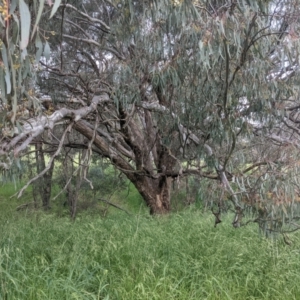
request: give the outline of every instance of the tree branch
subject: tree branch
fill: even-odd
[[[76,122],[85,117],[90,113],[96,109],[98,104],[102,102],[106,102],[110,100],[108,95],[105,93],[99,96],[94,96],[91,102],[90,106],[83,107],[76,110],[72,109],[63,108],[56,111],[51,115],[49,116],[42,115],[38,117],[30,119],[21,127],[22,132],[21,133],[16,129],[16,135],[8,142],[3,143],[0,147],[0,155],[6,154],[17,145],[19,145],[14,151],[14,156],[18,156],[18,154],[22,151],[31,143],[34,138],[38,136],[47,129],[53,129],[56,123],[64,119],[72,119]]]
[[[90,17],[88,14],[84,13],[83,12],[78,10],[77,8],[70,4],[65,4],[64,6],[72,9],[82,16],[84,17],[93,23],[97,23],[101,24],[109,33],[111,31],[110,27],[104,22],[96,18]]]
[[[83,42],[87,43],[91,45],[94,45],[100,48],[113,54],[118,58],[121,60],[125,60],[127,59],[114,49],[112,48],[104,47],[99,43],[92,39],[87,39],[79,38],[65,34],[62,36],[70,39],[75,40],[79,42]]]

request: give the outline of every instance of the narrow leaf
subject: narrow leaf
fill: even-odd
[[[20,45],[21,49],[25,49],[27,46],[29,41],[30,29],[31,17],[30,12],[27,5],[24,1],[25,0],[19,0],[19,5],[21,24],[21,41]]]
[[[46,40],[44,48],[44,52],[43,54],[46,58],[48,61],[50,58],[51,50],[48,42]]]
[[[131,0],[129,0],[129,4],[130,18],[130,25],[132,22],[134,13],[133,9],[133,5]]]
[[[8,61],[7,52],[6,48],[4,44],[2,44],[2,47],[1,52],[3,61],[5,68],[5,74],[6,90],[6,94],[10,94],[11,92],[11,84],[9,68]]]
[[[0,22],[3,27],[5,27],[5,23],[4,18],[3,20],[1,13],[0,15]],[[1,29],[2,31],[2,28]]]
[[[40,0],[40,2],[38,12],[36,19],[36,21],[31,35],[31,39],[32,39],[35,32],[37,28],[37,26],[39,23],[43,10],[45,2],[45,0]]]
[[[15,44],[17,45],[19,42],[19,35],[20,27],[19,20],[18,16],[14,13],[13,12],[12,16],[14,20],[17,27],[16,29],[15,27]]]
[[[41,40],[40,37],[39,33],[37,33],[35,43],[36,49],[37,47],[36,56],[36,62],[38,63],[42,54],[43,50],[43,45]]]
[[[50,20],[56,12],[59,7],[61,3],[61,0],[55,0],[55,2],[52,8],[51,15],[50,16]]]
[[[17,2],[19,1],[15,0],[12,0],[10,3],[10,8],[9,13],[10,15],[13,14],[17,6]]]
[[[0,92],[0,97],[2,100],[2,102],[5,106],[7,102],[6,100],[5,93],[3,92],[1,94]],[[4,80],[0,80],[0,89],[1,91],[5,91],[5,82]],[[5,74],[4,72],[4,68],[0,68],[0,78],[4,78]],[[0,120],[1,122],[1,118]]]

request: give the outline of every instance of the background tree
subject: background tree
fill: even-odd
[[[76,131],[88,139],[80,147],[109,159],[135,186],[149,207],[151,213],[165,213],[170,211],[170,190],[172,181],[183,176],[195,175],[216,181],[220,197],[213,197],[214,202],[219,203],[227,195],[236,214],[233,223],[237,227],[241,225],[243,212],[246,208],[245,199],[253,199],[253,190],[260,191],[256,206],[277,188],[282,192],[283,180],[275,176],[279,171],[275,168],[261,170],[263,166],[290,166],[287,155],[265,155],[265,146],[280,153],[283,145],[296,145],[297,119],[293,117],[297,111],[298,85],[298,1],[281,1],[263,2],[257,1],[235,1],[222,4],[204,1],[90,1],[83,2],[69,1],[61,5],[53,21],[42,22],[35,32],[37,46],[39,35],[48,38],[53,50],[50,59],[40,61],[42,67],[37,77],[41,92],[50,96],[53,103],[42,113],[35,111],[33,117],[22,121],[25,115],[20,116],[20,131],[16,130],[17,126],[11,126],[13,133],[4,134],[1,150],[3,167],[10,159],[11,150],[16,157],[25,151],[27,146],[46,129],[52,129],[64,119],[68,125],[60,140],[54,159],[65,145],[68,132]],[[292,178],[296,168],[281,167],[281,173],[285,180]],[[291,199],[296,192],[291,183],[287,192],[285,188],[282,197]],[[89,165],[90,154],[82,165]],[[296,154],[292,151],[288,154],[296,160]],[[253,177],[253,184],[248,179],[248,173]],[[263,210],[268,209],[268,205],[262,204]],[[270,206],[274,207],[274,201],[270,201]],[[290,132],[287,138],[284,132]]]

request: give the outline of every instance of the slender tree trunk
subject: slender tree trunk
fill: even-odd
[[[52,186],[52,178],[54,166],[54,164],[53,162],[49,170],[45,174],[43,177],[42,196],[42,200],[43,208],[46,210],[50,209],[50,202]]]
[[[34,207],[36,210],[39,206],[40,196],[39,198],[38,183],[36,182],[35,181],[32,185],[32,195],[34,203]]]
[[[76,182],[74,188],[73,197],[71,202],[70,213],[71,219],[74,221],[76,217],[77,210],[77,206],[79,194],[80,189],[82,181],[82,176],[80,170],[79,170],[76,176]]]
[[[69,207],[70,216],[73,221],[75,220],[77,211],[77,206],[82,179],[82,175],[80,170],[78,170],[76,175],[75,178],[75,183],[72,179],[75,170],[74,167],[72,160],[70,158],[66,157],[63,166],[64,164],[64,172],[66,183],[70,181],[67,186],[66,188],[67,196],[67,200]],[[79,156],[79,163],[80,165],[80,160],[81,158],[79,154]]]
[[[48,171],[36,181],[33,185],[33,195],[35,206],[36,207],[38,207],[38,201],[42,201],[42,206],[44,210],[49,210],[50,208],[51,189],[52,185],[52,177],[53,173],[54,163],[53,163]],[[35,150],[36,150],[35,154],[36,162],[37,173],[39,173],[46,168],[45,158],[43,148],[43,143],[38,141],[35,146]]]
[[[41,190],[41,178],[38,178],[32,185],[32,194],[34,202],[34,207],[37,208],[40,206],[41,198],[42,195]],[[42,165],[41,166],[40,150],[40,146],[38,142],[35,146],[35,157],[36,171],[38,175],[41,171]]]

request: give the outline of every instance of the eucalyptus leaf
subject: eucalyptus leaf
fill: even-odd
[[[21,40],[20,44],[21,50],[25,49],[27,46],[29,41],[30,33],[31,15],[28,6],[25,2],[24,0],[19,0],[20,19],[21,23]]]
[[[9,68],[7,52],[6,47],[4,44],[2,44],[1,49],[1,51],[3,62],[5,69],[5,74],[6,90],[6,94],[10,94],[11,92],[11,85],[10,72],[10,68]]]
[[[36,31],[38,25],[40,21],[42,14],[44,8],[45,0],[40,0],[39,3],[39,7],[38,12],[37,14],[35,23],[32,31],[31,38],[32,39]]]
[[[14,26],[14,36],[15,44],[18,44],[20,40],[19,32],[20,28],[20,23],[19,19],[15,13],[13,13],[12,16],[15,23]]]
[[[0,27],[0,31],[1,29],[2,31],[5,26],[5,22],[1,14],[0,15],[0,24],[1,24],[3,28]]]
[[[44,48],[44,52],[43,54],[48,61],[50,59],[51,51],[49,43],[46,41],[45,44]]]
[[[10,15],[14,13],[18,3],[18,0],[11,0],[10,3],[10,8],[9,13]]]
[[[40,37],[39,33],[37,33],[35,41],[35,45],[37,49],[36,54],[36,59],[35,57],[36,62],[39,62],[41,56],[43,52],[43,44],[40,38]]]
[[[0,97],[3,104],[6,105],[7,101],[6,97],[5,96],[5,92],[4,94],[5,88],[5,81],[3,80],[1,80],[1,78],[5,78],[5,73],[4,68],[0,67],[0,91],[2,91],[4,92],[0,93]]]
[[[61,3],[61,0],[55,0],[54,4],[51,11],[50,18],[51,19],[54,15],[59,7]]]

